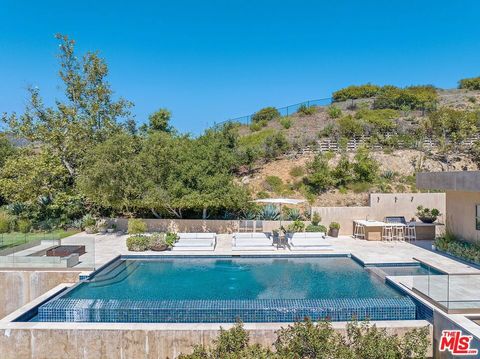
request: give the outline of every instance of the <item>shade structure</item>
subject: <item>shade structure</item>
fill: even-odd
[[[267,198],[263,199],[257,199],[251,202],[261,203],[280,204],[290,204],[295,205],[306,202],[306,200],[293,199],[285,198]]]
[[[276,204],[280,206],[280,225],[281,227],[282,217],[282,205],[284,204],[297,205],[306,202],[306,200],[297,199],[281,198],[266,198],[262,199],[258,199],[251,201],[257,203]]]

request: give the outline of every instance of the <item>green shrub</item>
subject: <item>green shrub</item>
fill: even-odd
[[[351,99],[370,98],[376,96],[379,91],[382,88],[376,85],[368,84],[357,86],[354,85],[341,89],[333,93],[332,96],[333,100],[337,102],[341,101],[345,101]]]
[[[365,132],[364,127],[364,123],[360,120],[356,118],[351,115],[346,115],[339,119],[337,123],[339,127],[340,135],[346,138],[353,138],[362,136]]]
[[[282,193],[283,189],[283,182],[280,177],[274,176],[267,176],[265,180],[266,188],[268,190],[279,194]]]
[[[211,359],[215,358],[236,359],[297,359],[336,358],[340,359],[355,358],[381,359],[388,358],[411,358],[422,359],[426,358],[430,343],[428,326],[406,332],[403,336],[391,334],[385,329],[379,329],[374,325],[364,322],[353,321],[348,323],[344,335],[333,328],[331,322],[325,321],[314,323],[307,317],[304,322],[297,322],[282,328],[276,332],[277,337],[273,345],[275,351],[270,350],[270,345],[262,346],[258,344],[251,344],[248,332],[243,328],[242,323],[238,323],[228,330],[220,329],[220,334],[211,347],[206,347],[202,345],[195,346],[192,354],[180,354],[179,359]]]
[[[140,219],[132,218],[128,220],[128,234],[138,234],[143,233],[147,231],[147,226],[146,222]]]
[[[261,121],[257,122],[252,122],[249,127],[252,132],[256,132],[261,130],[263,127],[267,126],[268,123],[265,121]]]
[[[17,230],[22,233],[28,233],[30,232],[32,227],[32,223],[27,219],[18,219],[16,223]]]
[[[480,246],[472,243],[458,240],[452,233],[447,230],[444,236],[440,237],[436,239],[435,244],[436,248],[440,250],[468,261],[470,261],[480,265]]]
[[[288,129],[292,126],[292,121],[291,117],[281,117],[279,121],[283,128]]]
[[[307,175],[304,179],[304,184],[314,193],[320,193],[324,192],[330,188],[334,184],[334,180],[331,173],[326,156],[322,154],[317,154],[311,162],[307,164]]]
[[[371,157],[368,149],[364,148],[359,148],[354,158],[353,170],[356,182],[368,182],[372,183],[377,179],[379,166],[378,162]]]
[[[8,213],[4,211],[0,211],[0,234],[3,233],[7,233],[11,231],[13,223],[13,217],[8,214]]]
[[[346,153],[342,153],[342,154],[336,166],[332,171],[332,175],[335,181],[336,187],[344,187],[353,181],[353,165],[350,161]]]
[[[437,94],[436,90],[433,86],[428,85],[424,86],[413,86],[402,89],[394,86],[384,86],[377,94],[374,104],[374,108],[379,109],[411,109],[432,110],[436,106],[437,98]]]
[[[340,224],[337,222],[331,222],[329,226],[329,229],[338,229],[339,231],[340,227]]]
[[[342,114],[342,113],[341,109],[334,105],[331,105],[327,107],[327,113],[330,118],[333,119],[339,118]]]
[[[290,176],[295,177],[300,177],[304,175],[305,174],[305,170],[304,167],[300,166],[295,166],[291,168],[290,173],[289,171]]]
[[[452,141],[458,143],[465,139],[473,133],[478,132],[478,118],[476,113],[472,112],[447,108],[442,108],[429,114],[428,118],[422,123],[430,137],[437,137],[442,138],[445,136],[449,137]]]
[[[305,228],[305,223],[299,220],[295,220],[295,221],[287,226],[284,230],[285,233],[290,233],[303,232]]]
[[[336,127],[334,124],[327,124],[320,132],[319,130],[318,136],[319,138],[330,137],[335,133]]]
[[[178,241],[179,237],[176,233],[171,232],[167,232],[165,236],[165,241],[167,245],[171,248],[173,247],[175,242]]]
[[[260,110],[254,114],[252,116],[252,122],[255,123],[260,123],[262,122],[267,123],[272,120],[277,118],[281,116],[279,112],[276,108],[272,107],[267,107]]]
[[[150,247],[151,242],[151,238],[148,236],[140,234],[136,234],[127,238],[126,242],[127,248],[130,251],[145,251],[149,249]]]
[[[317,226],[318,226],[321,220],[321,216],[317,213],[319,212],[314,212],[311,219],[312,225]]]
[[[269,160],[274,159],[279,156],[285,153],[290,147],[288,140],[286,138],[282,132],[277,132],[265,138],[264,147],[264,153],[265,159]]]
[[[480,77],[475,77],[471,78],[467,78],[459,80],[458,88],[463,89],[476,90],[480,90]]]
[[[298,109],[297,112],[300,116],[309,116],[315,114],[317,110],[316,108],[312,106],[308,106],[305,104],[301,104]]]
[[[399,117],[398,111],[391,109],[378,109],[376,110],[362,109],[355,114],[355,118],[363,120],[366,124],[370,125],[370,133],[385,133],[393,131],[397,127],[395,122],[393,120]]]
[[[319,225],[309,224],[305,229],[306,232],[318,232],[327,233],[327,230],[325,226],[323,225]]]
[[[88,227],[92,227],[96,225],[96,220],[91,214],[87,214],[83,216],[82,221],[82,226],[83,228]]]

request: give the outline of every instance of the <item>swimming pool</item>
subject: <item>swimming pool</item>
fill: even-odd
[[[404,295],[371,274],[350,257],[188,257],[172,258],[166,257],[143,259],[121,258],[103,269],[90,279],[82,282],[40,307],[38,317],[40,321],[133,322],[230,322],[239,318],[246,322],[294,321],[309,316],[314,319],[349,320],[353,317],[374,320],[415,319],[415,306],[409,297]]]

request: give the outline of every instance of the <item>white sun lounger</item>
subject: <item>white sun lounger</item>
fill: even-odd
[[[254,250],[258,251],[269,250],[274,250],[275,248],[273,245],[273,239],[268,237],[265,233],[255,232],[257,233],[234,233],[232,241],[232,251],[245,251]]]
[[[325,242],[325,233],[321,232],[298,232],[293,234],[288,243],[291,250],[323,250],[327,249],[332,246]]]
[[[178,241],[174,244],[173,251],[214,251],[216,244],[216,233],[176,233],[179,237]]]

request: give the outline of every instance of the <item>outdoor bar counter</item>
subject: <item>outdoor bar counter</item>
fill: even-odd
[[[365,235],[365,239],[371,241],[377,241],[381,240],[382,232],[382,228],[387,225],[391,225],[394,226],[399,224],[391,223],[386,223],[381,221],[365,220],[354,220],[354,228],[356,223],[364,226]],[[416,233],[416,240],[434,240],[436,236],[436,226],[442,225],[444,224],[438,223],[409,222],[408,221],[407,225],[414,225]]]

